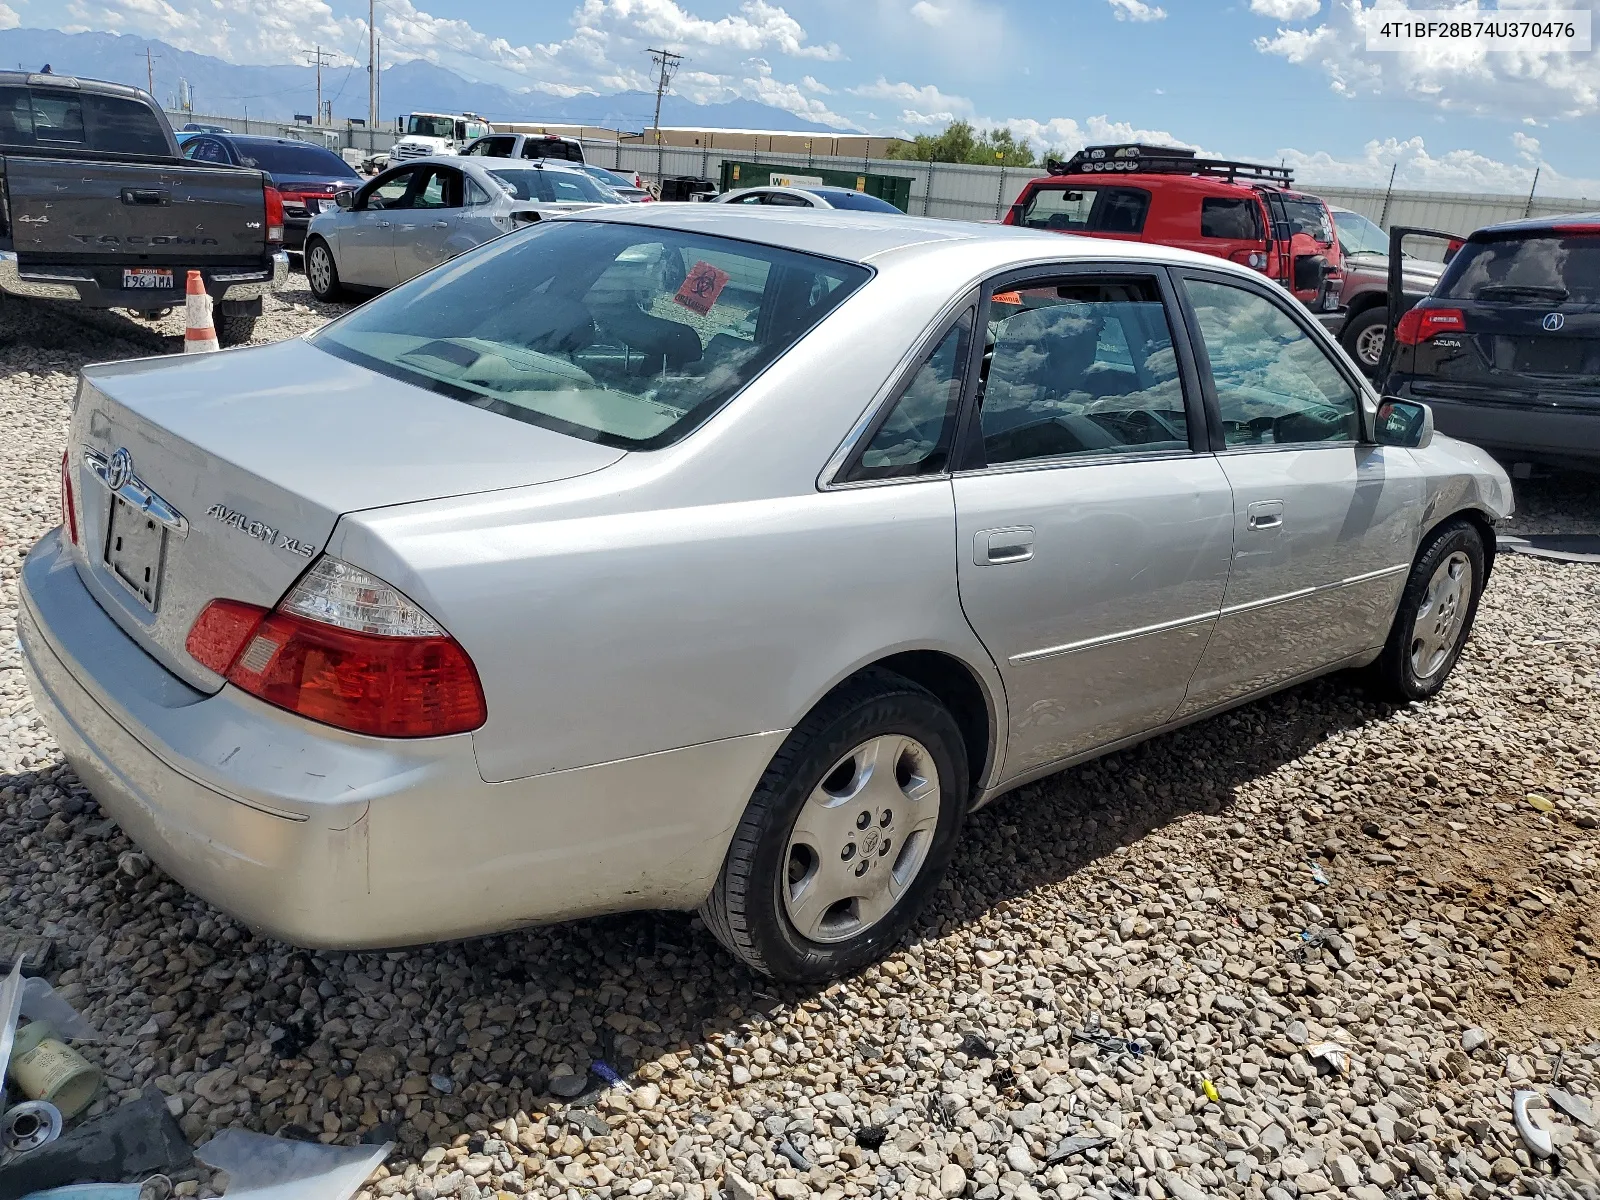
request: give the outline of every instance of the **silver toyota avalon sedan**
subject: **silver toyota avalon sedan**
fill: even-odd
[[[320,948],[399,946],[623,909],[697,909],[732,953],[776,978],[819,979],[856,969],[895,944],[941,879],[970,810],[1029,780],[1316,675],[1361,666],[1395,698],[1425,699],[1441,687],[1460,653],[1494,558],[1492,523],[1512,508],[1507,476],[1475,448],[1433,435],[1426,407],[1381,401],[1310,315],[1260,275],[1216,259],[1159,247],[869,213],[651,204],[613,207],[534,226],[469,251],[302,339],[215,355],[101,365],[84,370],[63,467],[64,524],[33,548],[23,571],[21,638],[35,699],[75,770],[109,813],[178,880],[261,931]]]

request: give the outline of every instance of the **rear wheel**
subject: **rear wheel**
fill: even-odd
[[[1347,322],[1340,335],[1341,343],[1365,374],[1371,377],[1376,375],[1382,356],[1387,336],[1388,315],[1386,306],[1379,305],[1362,311]]]
[[[327,243],[319,237],[311,240],[307,245],[304,254],[304,268],[309,287],[314,297],[320,302],[333,302],[342,298],[344,294],[333,253]]]
[[[232,347],[246,344],[252,340],[258,316],[252,314],[221,314],[216,319],[215,324],[219,347]]]
[[[844,684],[818,705],[786,739],[756,789],[728,851],[722,873],[700,914],[723,945],[757,971],[788,982],[820,981],[852,972],[887,953],[909,926],[944,873],[962,824],[970,791],[964,742],[953,718],[931,693],[901,676],[874,670]]]
[[[1388,641],[1376,668],[1383,687],[1393,698],[1404,701],[1427,699],[1440,691],[1454,666],[1469,635],[1485,579],[1486,558],[1482,536],[1470,522],[1460,518],[1445,523],[1428,537],[1410,573]]]

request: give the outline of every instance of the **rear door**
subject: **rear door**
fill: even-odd
[[[1564,230],[1551,229],[1469,241],[1458,254],[1435,289],[1432,305],[1460,310],[1464,331],[1436,335],[1413,347],[1414,394],[1424,401],[1432,394],[1510,409],[1566,410],[1600,414],[1600,226],[1574,225]]]
[[[456,222],[463,215],[464,181],[461,171],[449,167],[433,165],[418,168],[410,190],[407,208],[394,214],[393,237],[396,283],[403,282],[444,261],[450,256],[447,247]]]
[[[1179,271],[1220,465],[1232,487],[1234,508],[1232,565],[1218,623],[1184,703],[1185,714],[1284,683],[1383,644],[1418,542],[1424,495],[1420,470],[1408,450],[1371,444],[1364,439],[1363,390],[1347,362],[1322,345],[1307,314],[1268,285],[1200,270]]]
[[[1228,481],[1209,449],[1189,349],[1173,316],[1171,287],[1164,270],[1146,265],[1083,268],[1066,265],[996,279],[986,288],[979,326],[989,334],[982,383],[955,472],[958,579],[964,612],[997,663],[1005,683],[1011,722],[1003,775],[1013,778],[1161,725],[1178,709],[1222,603],[1233,539],[1233,507]]]

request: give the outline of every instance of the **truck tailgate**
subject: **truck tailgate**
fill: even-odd
[[[8,156],[5,164],[14,246],[20,261],[140,263],[260,262],[265,246],[263,176],[255,171],[180,163],[149,165],[110,161],[78,161]]]

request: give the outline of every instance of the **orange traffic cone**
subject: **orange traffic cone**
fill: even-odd
[[[217,351],[219,347],[212,317],[212,299],[205,289],[201,273],[196,270],[189,270],[187,277],[185,354]]]

